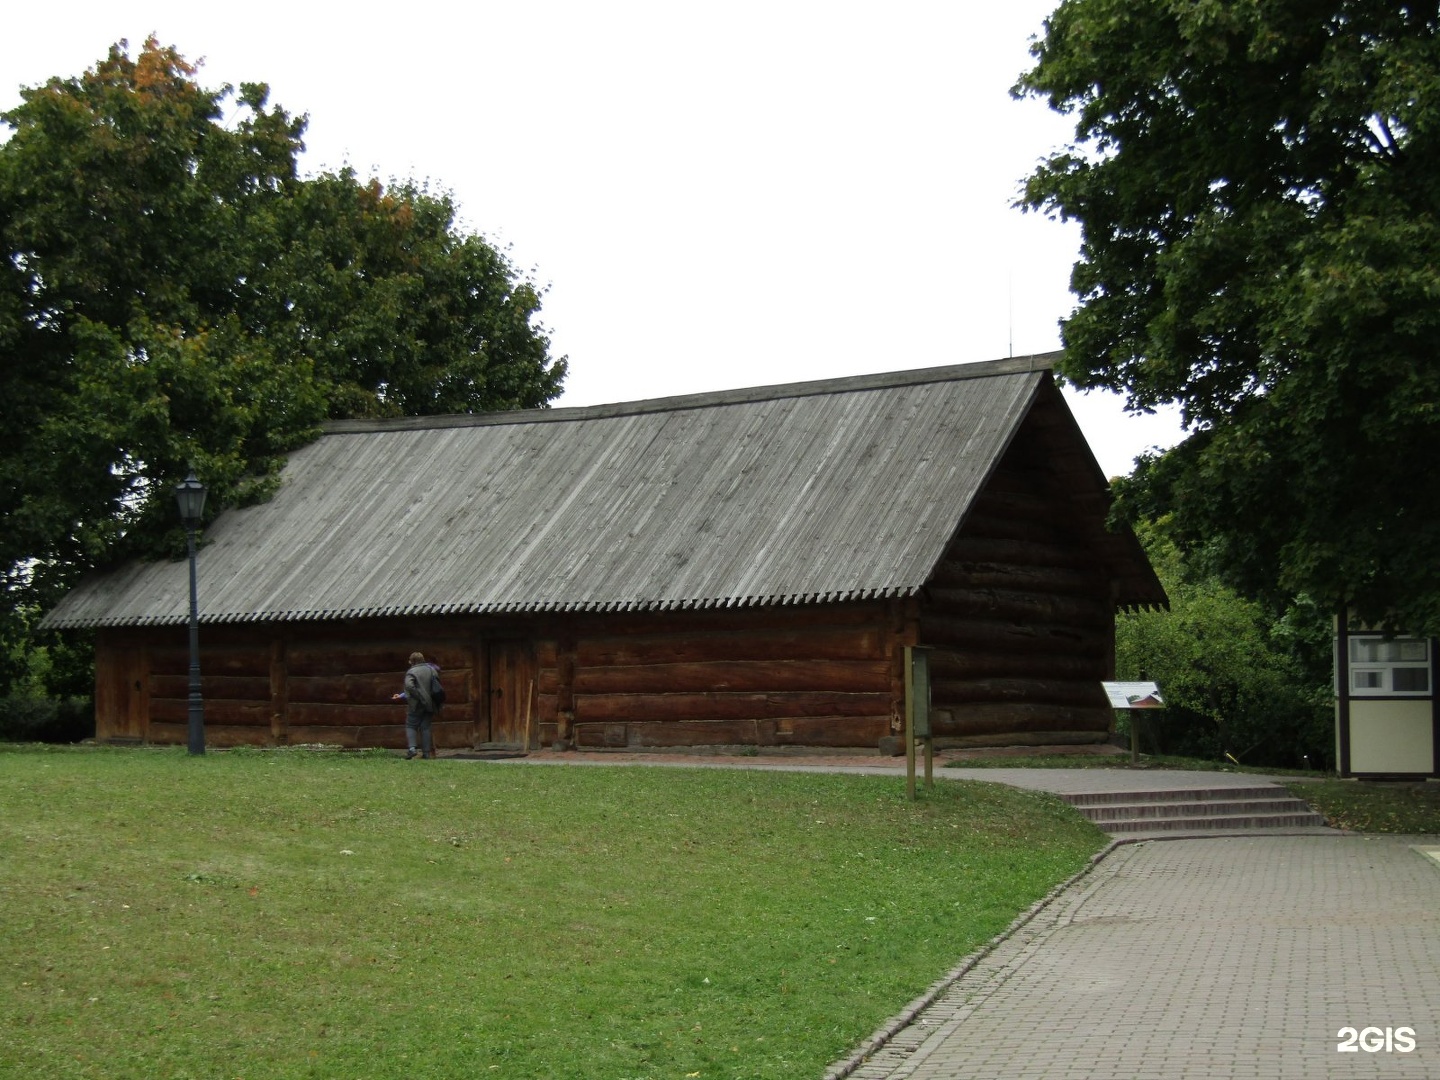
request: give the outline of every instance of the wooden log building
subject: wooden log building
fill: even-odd
[[[202,682],[209,744],[404,746],[403,709],[391,701],[413,649],[440,664],[449,699],[435,733],[439,748],[749,746],[878,747],[902,732],[906,645],[929,646],[937,746],[1105,742],[1114,717],[1099,683],[1112,676],[1116,608],[1166,604],[1165,595],[1133,534],[1107,531],[1108,486],[1051,376],[1052,355],[595,407],[329,424],[320,439],[292,454],[276,497],[262,505],[224,512],[206,529],[198,560]],[[185,562],[135,564],[80,584],[47,618],[48,627],[96,627],[96,724],[101,741],[186,742],[188,577]]]

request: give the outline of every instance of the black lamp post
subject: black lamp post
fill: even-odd
[[[205,753],[203,710],[200,677],[196,561],[196,531],[202,515],[207,490],[192,471],[183,482],[176,486],[175,492],[180,515],[187,532],[189,571],[189,655],[188,748],[190,754],[196,755]]]

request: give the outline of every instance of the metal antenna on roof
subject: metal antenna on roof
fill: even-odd
[[[1008,310],[1007,314],[1008,334],[1008,352],[1009,358],[1014,358],[1013,337],[1013,268],[1007,271],[1007,302]]]

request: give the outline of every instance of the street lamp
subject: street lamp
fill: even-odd
[[[199,525],[207,490],[191,471],[186,480],[176,486],[175,492],[180,515],[187,532],[189,571],[189,655],[188,750],[191,755],[203,754],[205,750],[203,708],[200,677],[196,561],[196,530]]]

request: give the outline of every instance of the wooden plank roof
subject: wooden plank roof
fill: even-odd
[[[198,562],[201,619],[209,623],[454,613],[625,610],[786,604],[911,595],[920,589],[1041,389],[1061,401],[1049,378],[1055,354],[1002,361],[601,406],[477,415],[331,423],[320,439],[292,454],[276,497],[263,505],[223,513],[207,528]],[[188,618],[188,574],[184,562],[139,563],[84,581],[45,620],[50,627],[180,624]],[[1077,450],[1104,484],[1081,437]]]

